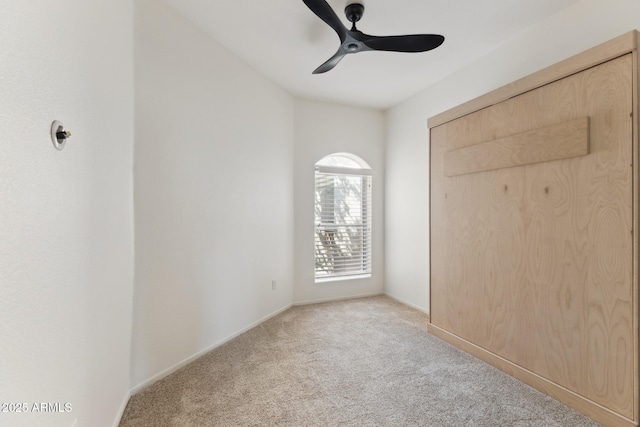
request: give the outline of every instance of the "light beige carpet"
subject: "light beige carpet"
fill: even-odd
[[[427,318],[424,314],[385,297],[375,297],[305,306],[294,307],[236,338],[132,397],[121,422],[120,427],[209,426],[495,426],[595,426],[599,425],[567,407],[486,364],[426,333]]]

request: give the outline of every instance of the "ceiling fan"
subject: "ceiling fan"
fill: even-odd
[[[346,6],[345,11],[347,18],[352,24],[351,31],[346,28],[333,10],[325,0],[303,0],[306,5],[321,19],[336,31],[341,41],[341,45],[335,55],[313,71],[313,74],[324,73],[334,68],[342,59],[346,55],[366,51],[422,52],[436,48],[444,42],[444,36],[433,34],[423,34],[392,36],[373,36],[363,33],[356,28],[356,24],[361,18],[364,12],[363,4],[353,3]]]

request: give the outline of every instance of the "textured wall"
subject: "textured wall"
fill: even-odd
[[[135,3],[136,148],[135,153],[136,267],[132,386],[144,384],[275,312],[291,304],[293,292],[293,100],[287,93],[261,76],[176,12],[158,0],[142,0]],[[277,280],[277,289],[272,291],[271,280]]]
[[[132,185],[133,125],[132,9],[128,0],[61,1],[31,0],[24,2],[2,2],[0,17],[0,118],[2,133],[0,148],[0,402],[51,403],[71,403],[70,413],[0,414],[1,426],[70,426],[77,418],[79,426],[112,426],[128,396],[133,265],[133,208]],[[54,150],[48,132],[53,119],[62,120],[73,135],[63,152]]]

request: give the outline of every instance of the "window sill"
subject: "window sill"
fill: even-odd
[[[347,281],[359,279],[363,279],[372,278],[371,274],[363,274],[361,275],[341,276],[337,277],[317,278],[315,279],[315,283],[325,283],[334,282]]]

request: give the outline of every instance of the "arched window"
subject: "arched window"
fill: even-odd
[[[319,160],[315,166],[315,281],[330,278],[367,275],[371,275],[371,168],[359,157],[346,153],[337,153]]]

